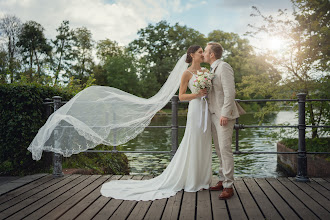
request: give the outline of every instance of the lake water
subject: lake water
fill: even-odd
[[[235,177],[276,177],[286,175],[277,170],[277,154],[243,154],[241,155],[234,155],[235,167]],[[143,132],[134,139],[127,143],[121,146],[121,150],[138,151],[171,151],[171,129],[165,128],[146,128]],[[276,143],[280,137],[273,137],[272,133],[275,132],[281,133],[281,130],[277,128],[246,128],[239,131],[239,143],[241,151],[256,151],[261,152],[272,151],[276,151]],[[171,158],[170,154],[151,154],[127,153],[130,164],[131,174],[146,174],[159,175],[167,166]],[[292,111],[282,111],[266,117],[260,125],[271,125],[286,124],[297,125],[297,120],[296,114]],[[162,125],[171,126],[171,116],[160,116],[156,115],[153,119],[150,125]],[[239,123],[246,125],[259,125],[258,119],[254,118],[252,114],[247,114],[239,117]],[[212,165],[213,174],[216,175],[218,171],[219,162],[213,146],[213,152],[214,150]],[[179,126],[185,126],[186,120],[186,116],[179,116]],[[179,128],[179,144],[184,134],[184,128]],[[297,137],[297,133],[293,128],[290,133],[293,137]],[[233,135],[233,142],[232,147],[234,152],[235,146],[235,135]]]

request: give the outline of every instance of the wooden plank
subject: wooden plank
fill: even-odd
[[[0,186],[7,183],[20,178],[22,177],[18,176],[0,176]]]
[[[264,217],[255,201],[251,195],[248,189],[242,179],[236,179],[234,184],[239,197],[242,204],[249,219],[264,219]]]
[[[52,175],[46,175],[36,181],[34,181],[30,183],[12,191],[7,193],[0,196],[0,204],[2,204],[9,201],[10,200],[33,189],[49,181],[53,180],[53,179]]]
[[[196,215],[196,219],[212,219],[212,215],[211,200],[209,190],[203,190],[198,192],[197,193],[197,206]]]
[[[259,186],[267,197],[269,198],[272,203],[276,208],[279,212],[281,216],[285,219],[289,219],[291,220],[296,219],[300,219],[290,207],[282,198],[273,188],[265,179],[261,179],[257,178],[259,179],[255,179]]]
[[[128,217],[128,220],[142,220],[146,214],[152,203],[152,201],[139,201],[132,211]],[[153,177],[151,176],[145,176],[144,175],[143,180],[151,179]]]
[[[223,220],[229,219],[229,216],[225,200],[220,200],[218,197],[222,191],[210,191],[211,200],[212,206],[212,211],[213,219],[225,219]],[[218,181],[219,181],[217,177],[213,176],[211,186],[212,186],[216,185]]]
[[[100,220],[109,219],[111,216],[113,214],[123,201],[124,200],[115,199],[111,199],[94,217],[93,219],[98,219]],[[130,179],[133,177],[131,176],[126,175],[119,179],[122,179],[120,180]]]
[[[137,201],[124,200],[119,207],[110,218],[111,219],[119,220],[120,219],[126,219],[129,215],[137,203]],[[144,177],[142,176],[133,176],[132,180],[133,179],[136,180],[140,180]]]
[[[323,196],[317,191],[309,185],[307,183],[303,182],[299,182],[295,181],[295,178],[291,177],[287,178],[294,184],[301,189],[315,201],[320,205],[326,209],[326,210],[330,211],[330,201]]]
[[[60,219],[64,220],[65,219],[74,219],[88,207],[99,197],[100,197],[100,191],[101,187],[104,182],[108,181],[111,176],[109,175],[105,175],[98,179],[100,184],[100,185],[89,194],[85,197],[82,200],[72,207],[59,218]]]
[[[9,218],[10,219],[20,219],[24,217],[28,219],[37,219],[41,217],[55,207],[52,206],[52,205],[55,198],[59,197],[63,194],[65,195],[66,192],[72,190],[77,190],[78,186],[87,179],[90,179],[89,176],[85,177],[86,176],[80,176],[74,180],[58,189],[54,191],[48,195],[42,198],[41,198],[37,201],[21,210],[14,215]]]
[[[295,210],[296,214],[300,216],[301,218],[312,219],[317,219],[317,216],[312,212],[298,199],[283,185],[276,179],[274,179],[266,178],[267,181],[272,185],[285,201],[289,204],[291,208]]]
[[[317,191],[325,198],[328,200],[330,199],[330,192],[325,188],[321,185],[312,179],[310,180],[312,181],[306,183]]]
[[[55,191],[59,190],[72,181],[76,181],[77,178],[78,180],[80,175],[75,175],[73,176],[68,176],[68,177],[63,179],[63,180],[54,179],[55,184],[53,184],[47,188],[39,192],[35,193],[34,193],[29,197],[14,205],[4,211],[0,213],[0,219],[4,217],[8,217],[22,210],[28,210],[29,206],[34,204],[34,203],[38,202],[38,200],[45,198],[51,198],[50,194],[51,194]],[[10,201],[12,201],[20,198],[21,197],[17,197],[14,199]],[[31,191],[35,191],[35,188],[34,190]]]
[[[312,180],[318,183],[329,191],[330,191],[330,183],[327,181],[321,178],[311,178]]]
[[[76,219],[83,220],[88,220],[93,218],[99,211],[106,204],[111,200],[111,198],[105,197],[100,194],[100,191],[99,193],[99,197],[79,215]],[[110,180],[117,180],[123,176],[120,175],[115,175],[111,176]]]
[[[168,200],[162,216],[162,219],[171,220],[178,219],[181,206],[181,202],[183,195],[183,190],[180,190],[176,195],[169,198]]]
[[[0,205],[0,212],[4,211],[4,210],[21,202],[35,194],[42,192],[42,191],[47,189],[47,188],[52,186],[66,179],[69,176],[65,176],[62,178],[57,178],[47,182],[46,183],[32,189],[31,189],[25,193],[18,195],[20,196],[14,196],[16,197],[12,199]],[[78,175],[74,176],[76,177],[80,176]]]
[[[196,198],[196,193],[192,192],[184,192],[183,194],[183,198],[181,208],[179,219],[194,219],[195,217]]]
[[[15,189],[25,185],[29,183],[37,180],[49,174],[41,173],[41,174],[37,174],[25,176],[21,178],[17,179],[5,184],[2,184],[0,188],[0,195],[2,195],[11,191]]]
[[[278,178],[278,180],[290,190],[300,201],[304,203],[305,206],[309,209],[316,215],[321,219],[327,219],[330,217],[329,212],[312,199],[303,191],[290,181],[289,179],[285,178]]]
[[[247,219],[246,213],[245,213],[242,205],[239,199],[235,185],[235,181],[233,186],[234,190],[234,194],[231,198],[226,200],[226,203],[228,207],[228,209],[231,219]],[[235,180],[236,182],[236,179]]]
[[[255,181],[254,179],[248,178],[244,178],[243,180],[247,186],[253,197],[257,203],[266,219],[281,219],[281,217],[277,210],[269,200]]]
[[[108,175],[103,177],[100,175],[91,175],[87,180],[82,183],[85,186],[81,187],[81,183],[78,187],[73,188],[71,192],[64,195],[59,198],[64,197],[63,202],[62,202],[55,208],[46,215],[41,218],[42,219],[57,219],[69,210],[97,188],[97,187],[108,179]]]
[[[153,201],[149,209],[146,214],[145,218],[144,219],[148,220],[161,219],[162,214],[165,207],[166,206],[167,198],[163,198],[165,199],[158,199]]]

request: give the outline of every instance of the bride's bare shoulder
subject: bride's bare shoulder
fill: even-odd
[[[191,71],[189,71],[188,69],[184,71],[182,77],[188,78],[186,77],[190,78],[192,75]]]

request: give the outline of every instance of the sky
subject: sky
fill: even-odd
[[[45,29],[45,34],[47,38],[52,39],[56,36],[56,28],[58,28],[63,20],[69,20],[71,28],[75,28],[84,26],[91,30],[94,41],[103,40],[107,38],[116,41],[121,45],[126,45],[133,40],[137,38],[137,30],[144,28],[149,24],[155,24],[164,19],[172,25],[178,23],[197,30],[207,36],[212,30],[219,30],[236,33],[243,37],[243,33],[250,30],[247,25],[250,24],[258,24],[258,19],[249,15],[253,12],[251,6],[256,6],[264,13],[268,15],[276,14],[279,9],[287,9],[292,11],[292,4],[290,0],[180,0],[0,0],[0,18],[6,14],[15,15],[23,21],[33,20],[41,24]],[[259,44],[250,39],[252,44]]]

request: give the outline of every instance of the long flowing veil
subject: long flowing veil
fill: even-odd
[[[92,86],[87,88],[80,92],[58,110],[51,115],[46,122],[40,129],[28,148],[31,153],[34,160],[40,160],[44,150],[50,151],[61,154],[66,157],[82,152],[101,144],[116,146],[125,143],[134,138],[146,128],[149,124],[154,115],[168,103],[179,87],[181,79],[182,73],[187,69],[188,65],[185,61],[187,55],[183,55],[177,63],[169,76],[167,80],[157,94],[148,99],[138,97],[115,88],[103,86]]]

